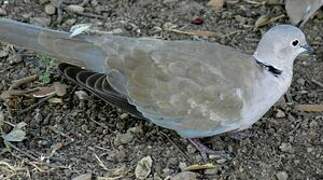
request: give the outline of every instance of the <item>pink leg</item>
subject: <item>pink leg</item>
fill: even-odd
[[[204,161],[207,161],[208,159],[207,153],[208,154],[212,154],[220,157],[229,158],[230,156],[227,152],[223,151],[216,151],[209,148],[202,143],[201,142],[199,139],[195,138],[187,138],[188,141],[192,143],[195,148],[199,151]]]

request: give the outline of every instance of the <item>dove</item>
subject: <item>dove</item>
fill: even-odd
[[[122,109],[139,118],[147,120],[159,126],[174,130],[182,137],[188,139],[200,152],[204,159],[209,154],[225,155],[224,151],[212,150],[200,142],[199,138],[212,136],[227,132],[234,132],[247,129],[264,115],[271,107],[288,89],[291,83],[293,74],[293,63],[297,56],[303,53],[312,51],[306,40],[304,33],[297,27],[290,25],[278,25],[273,27],[263,35],[253,55],[246,54],[236,49],[213,42],[182,40],[169,41],[150,38],[135,38],[111,35],[82,34],[70,38],[71,33],[39,27],[7,19],[0,19],[0,41],[9,43],[56,57],[61,63],[58,68],[67,78],[83,87],[110,104]]]
[[[298,25],[301,27],[306,23],[323,4],[323,0],[286,0],[285,3],[285,8],[292,24],[297,25]]]

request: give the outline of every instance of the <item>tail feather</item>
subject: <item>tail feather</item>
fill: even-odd
[[[60,31],[52,30],[11,20],[3,18],[0,18],[0,41],[2,41],[39,52],[47,54],[58,58],[58,61],[62,61],[64,62],[93,70],[99,70],[104,64],[106,54],[102,50],[101,48],[92,43],[89,36],[81,36],[70,38],[69,33]]]

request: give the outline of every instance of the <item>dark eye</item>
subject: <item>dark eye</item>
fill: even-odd
[[[298,40],[294,40],[292,43],[293,46],[297,46],[299,42]]]

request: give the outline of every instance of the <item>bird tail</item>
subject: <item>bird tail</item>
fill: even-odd
[[[94,44],[89,36],[78,36],[73,38],[69,37],[70,33],[60,31],[52,30],[40,27],[3,18],[0,18],[0,41],[2,41],[42,53],[48,54],[48,55],[56,57],[58,61],[61,61],[78,66],[83,67],[94,70],[99,70],[95,67],[100,67],[104,61],[106,55],[101,48]]]

